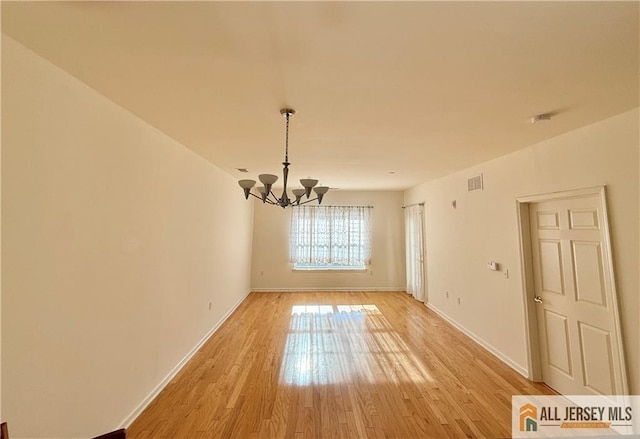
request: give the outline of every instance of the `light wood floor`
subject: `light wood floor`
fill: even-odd
[[[511,395],[516,394],[554,394],[548,387],[528,381],[405,293],[349,292],[345,293],[252,293],[130,427],[127,437],[131,439],[154,438],[386,438],[509,437],[511,433]]]

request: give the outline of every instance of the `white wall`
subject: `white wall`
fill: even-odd
[[[375,290],[404,290],[406,282],[405,277],[403,196],[402,192],[365,192],[329,191],[323,201],[323,205],[372,205],[372,262],[368,270],[364,272],[334,271],[315,272],[293,271],[289,258],[289,247],[290,209],[283,209],[267,205],[256,199],[254,213],[254,233],[251,286],[252,290]]]
[[[86,438],[114,429],[125,420],[195,345],[242,299],[249,289],[252,222],[252,205],[244,200],[235,180],[208,162],[6,36],[2,49],[2,154],[2,293],[2,408],[13,437]]]
[[[414,187],[405,193],[405,203],[425,202],[426,249],[429,304],[478,337],[522,370],[527,370],[526,348],[516,206],[516,197],[603,185],[607,187],[615,273],[622,314],[622,327],[631,391],[640,395],[640,321],[638,311],[640,306],[639,265],[639,113],[636,109],[455,174]],[[483,172],[485,190],[467,193],[467,178]],[[511,273],[509,278],[485,268],[488,261],[497,261]],[[451,207],[451,200],[457,200],[457,210]],[[461,305],[456,304],[456,297],[461,297]],[[444,296],[447,290],[450,294],[449,299]]]

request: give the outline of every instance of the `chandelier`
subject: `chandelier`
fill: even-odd
[[[316,187],[318,180],[308,178],[299,180],[303,188],[296,188],[291,191],[296,198],[292,201],[287,194],[287,187],[289,167],[288,152],[289,123],[290,119],[295,113],[295,110],[288,108],[284,108],[279,111],[286,119],[285,148],[285,158],[283,163],[283,176],[284,188],[282,194],[279,199],[272,191],[272,185],[278,180],[278,176],[270,174],[260,174],[258,177],[263,186],[257,187],[258,196],[251,191],[257,181],[249,179],[239,180],[238,183],[244,191],[246,200],[250,195],[260,199],[265,203],[279,206],[285,208],[288,206],[296,206],[309,203],[316,200],[321,204],[323,197],[328,191],[330,187],[322,186]],[[310,199],[312,189],[317,198]],[[303,197],[307,198],[303,201]]]

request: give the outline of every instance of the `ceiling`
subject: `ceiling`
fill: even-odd
[[[29,2],[2,2],[2,31],[238,179],[265,172],[279,174],[284,153],[284,121],[278,110],[289,105],[299,112],[291,121],[290,144],[291,178],[314,177],[330,187],[353,190],[401,190],[508,153],[639,106],[639,2]],[[554,112],[553,120],[533,125],[528,121],[534,114]],[[234,168],[249,168],[249,174],[242,174]]]

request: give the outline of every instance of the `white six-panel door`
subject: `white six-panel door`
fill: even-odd
[[[546,384],[563,394],[598,394],[611,395],[624,393],[624,367],[620,360],[622,358],[617,319],[609,252],[605,251],[605,219],[599,194],[590,196],[531,203],[529,208],[533,273],[535,293],[535,302],[542,374]]]

